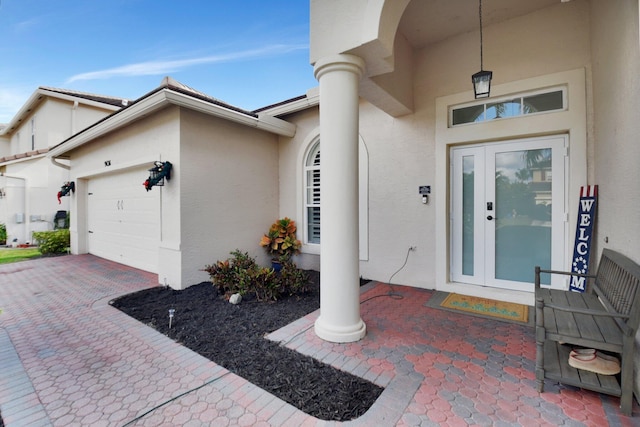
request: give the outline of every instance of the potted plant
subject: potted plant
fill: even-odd
[[[272,265],[275,270],[279,271],[283,262],[287,262],[295,254],[299,253],[301,242],[296,237],[296,222],[287,217],[275,221],[271,226],[267,233],[261,239],[260,244],[272,258]]]

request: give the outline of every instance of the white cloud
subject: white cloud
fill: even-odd
[[[161,75],[170,73],[194,66],[205,64],[220,63],[244,60],[267,56],[274,56],[284,54],[298,50],[307,49],[309,45],[273,45],[258,49],[236,52],[226,54],[179,60],[156,61],[152,61],[130,64],[108,69],[78,74],[71,77],[66,81],[66,84],[82,80],[97,80],[106,79],[114,77],[150,75]]]

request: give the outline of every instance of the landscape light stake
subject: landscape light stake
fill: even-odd
[[[175,310],[176,309],[169,309],[169,329],[171,329],[172,325],[172,320],[174,316]]]

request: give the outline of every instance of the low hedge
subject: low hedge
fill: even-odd
[[[208,265],[202,270],[209,273],[212,282],[221,294],[228,296],[237,293],[242,295],[253,294],[258,301],[272,301],[284,296],[290,296],[307,291],[309,279],[306,272],[297,268],[293,262],[287,261],[282,264],[282,269],[278,272],[271,268],[258,266],[253,258],[248,253],[236,250],[231,253],[232,257],[223,261],[218,261],[212,265]]]
[[[42,254],[58,254],[67,252],[70,245],[70,233],[68,229],[56,229],[58,230],[34,232],[33,235],[34,240],[38,245],[39,249]]]

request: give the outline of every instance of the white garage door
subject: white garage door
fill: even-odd
[[[151,191],[147,192],[142,184],[148,175],[147,169],[142,168],[116,174],[101,176],[88,181],[88,250],[91,254],[147,271],[157,273],[158,269],[158,250],[160,239],[160,192],[158,187],[154,187]]]

